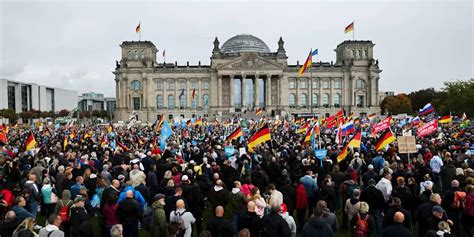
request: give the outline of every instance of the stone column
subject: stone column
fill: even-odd
[[[218,107],[222,107],[222,75],[218,75],[217,91],[217,95]]]
[[[178,111],[180,108],[180,104],[179,97],[180,93],[179,88],[179,81],[180,80],[176,79],[175,78],[173,82],[175,86],[174,87],[175,104],[175,110],[177,107]]]
[[[229,94],[229,107],[231,108],[231,112],[235,112],[235,106],[234,102],[235,98],[234,91],[234,85],[235,75],[229,75],[229,91],[230,89]]]
[[[186,106],[184,107],[188,108],[189,107],[193,112],[194,108],[192,106],[192,100],[191,95],[193,94],[191,94],[193,89],[190,86],[190,79],[188,78],[186,78],[186,87],[185,91],[186,99]]]
[[[161,79],[162,81],[163,89],[162,87],[163,102],[163,106],[164,108],[168,108],[168,101],[167,84],[167,80],[163,79]]]
[[[245,75],[242,75],[241,82],[241,106],[242,108],[246,108],[247,98],[246,99],[247,93],[246,89],[248,89],[245,86]]]
[[[265,106],[267,107],[272,105],[271,98],[271,75],[267,75],[265,82]]]
[[[119,77],[116,76],[115,80],[116,84],[116,91],[117,105],[118,109],[122,108],[121,104],[122,104],[121,94],[120,85],[120,81]]]
[[[202,98],[203,100],[202,89],[202,80],[203,80],[202,78],[198,78],[197,81],[197,85],[198,87],[196,91],[195,99],[199,100],[197,105],[199,110],[199,107],[203,107],[203,103]]]
[[[321,107],[323,106],[323,102],[322,104],[323,98],[323,80],[322,78],[318,78],[318,95],[319,93],[318,102],[318,106]]]
[[[309,109],[309,111],[312,111],[312,102],[313,98],[312,93],[312,77],[308,77],[307,84],[308,91],[308,95],[307,97],[308,101],[306,101],[307,106]]]
[[[295,102],[296,107],[298,107],[300,105],[299,100],[301,91],[300,93],[300,87],[299,78],[296,78],[295,81],[296,87]]]
[[[253,87],[254,89],[254,107],[257,108],[255,107],[260,107],[259,104],[259,75],[255,75]]]
[[[332,107],[334,107],[334,93],[335,95],[334,90],[334,78],[329,78],[330,92],[330,97],[329,99],[331,108]]]

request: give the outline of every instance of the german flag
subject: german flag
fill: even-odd
[[[114,129],[112,122],[110,122],[108,128],[107,127],[107,132],[109,133],[115,130]]]
[[[393,134],[390,129],[387,129],[379,138],[375,144],[375,147],[376,151],[383,149],[385,146],[396,140],[396,139],[393,135]]]
[[[374,114],[369,115],[367,118],[371,121],[376,118],[376,113],[372,113]]]
[[[349,143],[348,142],[348,146],[350,146],[354,148],[360,148],[361,140],[361,131],[359,130],[353,137]]]
[[[102,149],[107,143],[108,145],[108,143],[107,139],[105,135],[103,135],[101,140],[101,144],[100,145]]]
[[[345,146],[344,147],[338,155],[337,157],[337,161],[338,163],[345,159],[347,157],[348,151],[348,144]]]
[[[25,143],[26,151],[30,151],[32,149],[36,147],[37,143],[34,136],[32,132],[31,131]]]
[[[259,108],[257,108],[255,112],[256,116],[260,115],[263,111],[263,109]]]
[[[74,130],[69,134],[69,137],[71,140],[75,138],[76,136],[76,134]]]
[[[304,64],[300,69],[298,75],[299,76],[301,76],[306,70],[308,68],[312,66],[312,49],[311,49],[307,58]]]
[[[192,123],[190,118],[186,123],[187,126],[191,126],[191,122]]]
[[[136,33],[140,33],[141,29],[141,23],[139,22],[138,26],[136,28]]]
[[[315,125],[312,129],[308,129],[308,131],[307,131],[303,141],[303,143],[306,143],[311,141],[311,138],[314,132],[315,132],[315,127],[318,125]]]
[[[227,137],[226,141],[229,142],[233,140],[238,138],[243,135],[243,131],[242,131],[241,127],[239,127]]]
[[[122,143],[118,141],[117,140],[117,144],[122,148],[122,150],[126,152],[129,151],[129,148],[127,147]]]
[[[306,123],[304,125],[299,128],[296,132],[298,134],[302,133],[306,133],[309,125],[310,124]]]
[[[67,136],[65,135],[64,134],[63,146],[63,150],[66,150],[66,148],[68,144]]]
[[[160,120],[156,125],[155,131],[158,132],[160,130],[161,126],[163,123],[165,119],[165,117],[166,116],[162,115]]]
[[[18,119],[16,120],[15,121],[11,126],[12,128],[17,129],[18,127]]]
[[[199,116],[195,122],[194,125],[196,127],[202,124],[202,118]]]
[[[251,137],[248,143],[249,152],[250,151],[252,152],[254,147],[267,141],[271,140],[270,131],[270,130],[268,127],[268,125],[265,125],[257,132]]]
[[[8,142],[6,132],[2,129],[0,129],[0,145],[6,145]]]
[[[445,115],[447,116],[442,116],[439,120],[438,122],[441,123],[448,123],[452,122],[452,118],[451,115]]]
[[[350,32],[354,30],[354,21],[347,26],[345,28],[344,32],[346,33]]]

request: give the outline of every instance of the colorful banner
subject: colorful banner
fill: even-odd
[[[376,134],[380,132],[381,131],[383,131],[390,127],[392,118],[393,117],[389,116],[373,126],[372,131],[373,134]]]
[[[437,131],[438,129],[438,120],[434,120],[429,122],[428,122],[417,128],[417,133],[418,137],[423,137],[427,135],[431,134]]]

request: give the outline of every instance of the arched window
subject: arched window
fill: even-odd
[[[197,109],[198,108],[199,96],[195,96],[193,100],[192,101],[192,107],[193,109]]]
[[[137,50],[135,50],[134,53],[135,59],[139,59],[139,54]]]
[[[334,95],[334,106],[336,107],[340,107],[341,103],[341,94],[337,93],[335,94]]]
[[[356,88],[360,89],[361,88],[365,88],[366,86],[366,84],[364,80],[360,79],[359,78],[356,82]]]
[[[291,93],[289,96],[289,105],[290,107],[294,107],[296,104],[296,98],[295,94]]]
[[[307,103],[307,94],[303,93],[302,93],[300,97],[300,106],[305,107],[306,107]]]
[[[300,88],[303,89],[307,89],[307,80],[305,79],[300,79]]]
[[[168,109],[175,109],[175,96],[173,95],[169,95],[168,98]]]
[[[314,94],[316,93],[312,94],[312,106],[314,107],[318,107],[319,97],[318,99],[318,94]]]
[[[205,108],[209,108],[209,96],[210,95],[204,94],[202,99],[203,101],[203,107]]]
[[[329,94],[327,93],[326,92],[323,96],[323,100],[322,102],[324,107],[328,107],[329,105]]]
[[[163,88],[163,81],[161,80],[157,80],[156,83],[156,90],[162,90]]]
[[[293,79],[292,78],[289,82],[290,86],[289,84],[290,89],[296,89],[296,81]]]
[[[134,90],[141,90],[142,86],[141,87],[141,82],[137,80],[135,80],[131,82],[131,89]]]
[[[184,109],[185,108],[187,103],[186,102],[187,98],[186,91],[185,89],[183,94],[182,95],[180,91],[179,99],[179,103],[180,109]]]
[[[157,105],[157,109],[163,109],[164,105],[163,95],[162,97],[162,95],[158,95],[156,99],[157,99],[156,103]]]

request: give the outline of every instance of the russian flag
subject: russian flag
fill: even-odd
[[[418,124],[421,122],[419,117],[418,116],[414,118],[413,118],[411,122],[413,125],[417,125]]]
[[[355,127],[353,123],[353,121],[350,121],[348,122],[342,126],[342,134],[340,135],[344,136],[348,136],[346,135],[353,133],[355,131]]]
[[[423,108],[419,110],[419,115],[424,115],[430,113],[434,111],[434,107],[429,103],[427,104],[423,107]]]

